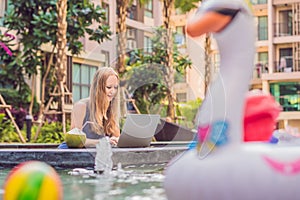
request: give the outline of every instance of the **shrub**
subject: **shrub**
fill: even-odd
[[[177,115],[179,116],[183,116],[185,119],[184,121],[180,121],[180,124],[187,126],[189,128],[195,128],[195,122],[194,122],[198,109],[200,106],[202,102],[202,101],[199,97],[198,99],[186,102],[180,103],[179,103],[177,111]]]
[[[51,143],[58,144],[64,141],[64,136],[62,124],[61,122],[45,122],[43,126],[42,127],[36,142],[39,143]],[[65,123],[67,124],[67,130],[69,130],[69,123]]]
[[[7,143],[15,142],[20,142],[20,140],[17,133],[16,134],[15,128],[10,120],[7,120],[4,113],[0,113],[0,142],[9,142]]]

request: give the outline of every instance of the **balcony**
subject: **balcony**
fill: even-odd
[[[300,70],[300,60],[296,60],[291,56],[281,57],[280,61],[275,61],[274,64],[274,72],[299,72]]]
[[[261,63],[257,63],[255,66],[253,73],[253,77],[251,78],[256,79],[260,79],[262,74],[264,73],[268,73],[268,65],[266,62],[265,64]]]
[[[251,0],[251,2],[253,5],[266,4],[268,3],[268,0]]]

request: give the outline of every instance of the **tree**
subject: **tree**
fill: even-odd
[[[43,113],[44,104],[46,100],[45,95],[46,95],[45,86],[48,80],[47,76],[52,73],[55,73],[54,68],[57,59],[55,52],[58,43],[57,32],[58,27],[57,10],[57,0],[37,0],[33,1],[21,0],[12,0],[10,6],[14,7],[5,15],[4,23],[9,31],[14,30],[18,33],[21,48],[19,48],[17,58],[19,69],[30,77],[36,74],[40,70],[43,77],[42,94],[41,98],[42,102],[40,113]],[[79,39],[88,35],[89,39],[100,43],[109,37],[111,33],[108,26],[102,23],[105,17],[105,11],[99,6],[95,6],[91,1],[69,0],[68,2],[66,20],[68,25],[66,34],[67,44],[67,48],[73,56],[81,53],[83,46]],[[43,44],[50,44],[53,49],[49,52],[44,52],[42,48]],[[92,23],[97,23],[97,28],[91,28]],[[50,81],[55,85],[56,79]],[[51,88],[48,93],[53,89]]]
[[[127,43],[126,33],[127,29],[126,24],[127,11],[130,1],[128,0],[116,0],[117,8],[117,14],[118,18],[117,23],[117,34],[118,40],[117,51],[117,55],[118,55],[116,68],[117,72],[121,75],[125,72],[125,66],[126,46],[126,41]]]
[[[67,0],[58,0],[57,5],[57,21],[58,25],[57,34],[57,46],[56,73],[58,90],[61,98],[60,101],[61,105],[62,117],[63,133],[66,133],[65,112],[63,111],[65,102],[66,75],[67,71],[67,59],[66,50],[67,40],[66,36],[67,32],[67,24],[66,20],[67,10]]]
[[[210,34],[206,34],[205,37],[205,42],[204,46],[205,50],[205,61],[204,82],[204,86],[205,86],[204,90],[204,94],[206,94],[208,90],[208,86],[211,80],[211,52],[212,54],[211,45],[211,39]]]
[[[127,13],[128,8],[131,4],[133,0],[116,0],[117,8],[117,17],[118,15],[117,24],[117,31],[116,29],[118,39],[117,52],[118,57],[117,60],[116,69],[118,73],[122,76],[122,75],[126,70],[126,66],[125,62],[126,56],[126,46],[127,40],[126,36],[127,28],[126,23]],[[138,0],[137,3],[141,6],[148,2],[150,0]]]
[[[173,12],[174,12],[174,8],[178,8],[179,9],[184,13],[185,13],[196,7],[195,2],[200,2],[197,0],[182,0],[162,0],[163,8],[163,25],[167,31],[166,32],[165,39],[167,54],[166,58],[167,58],[166,66],[167,70],[166,76],[167,84],[168,88],[169,88],[167,96],[168,100],[168,103],[167,116],[174,120],[175,116],[175,108],[174,103],[175,99],[173,90],[174,84],[174,69],[173,62],[174,64],[173,57],[173,34],[172,36],[173,29],[171,21],[171,17]]]
[[[167,70],[166,65],[168,61],[167,57],[166,43],[164,43],[164,35],[166,35],[166,30],[162,27],[160,27],[155,30],[153,37],[151,38],[152,44],[151,48],[153,53],[148,53],[146,49],[135,50],[130,53],[130,57],[127,64],[129,65],[126,75],[128,90],[132,93],[138,107],[142,113],[159,113],[162,106],[162,102],[167,96],[169,92],[169,88],[167,84],[168,79],[166,79]],[[184,74],[186,68],[191,67],[192,63],[188,56],[181,55],[173,39],[173,50],[174,69],[178,73]]]
[[[9,56],[10,58],[13,54],[9,46],[11,46],[10,42],[15,39],[15,36],[5,33],[3,36],[1,30],[0,32],[0,46],[1,48],[0,53]],[[19,138],[21,141],[21,142],[25,142],[25,139],[24,139],[20,130],[17,123],[16,122],[13,117],[9,107],[10,107],[10,105],[8,106],[5,101],[0,92],[0,108],[4,109],[9,118],[11,119],[12,123],[15,127],[18,134]],[[2,115],[1,123],[7,124],[3,119],[4,115]],[[2,63],[3,63],[1,59],[1,64],[0,62],[1,69],[3,68]],[[6,84],[7,83],[2,83],[2,86]],[[0,70],[1,73],[4,70]],[[6,58],[7,60],[7,57]],[[1,131],[2,133],[2,130]]]

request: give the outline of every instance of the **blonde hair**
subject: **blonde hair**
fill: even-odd
[[[113,68],[109,67],[100,67],[96,72],[93,78],[90,90],[90,97],[89,104],[90,112],[89,121],[93,122],[91,127],[93,131],[99,134],[104,133],[110,136],[114,136],[119,137],[120,133],[118,121],[118,91],[115,96],[110,102],[107,98],[106,93],[106,83],[107,79],[111,76],[115,76],[119,79],[117,72]]]

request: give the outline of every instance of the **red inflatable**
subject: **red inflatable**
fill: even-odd
[[[259,89],[254,91],[250,92],[246,98],[245,112],[244,119],[244,141],[248,142],[251,141],[269,141],[271,137],[277,122],[277,118],[281,110],[281,106],[277,103],[272,95],[263,93]]]

